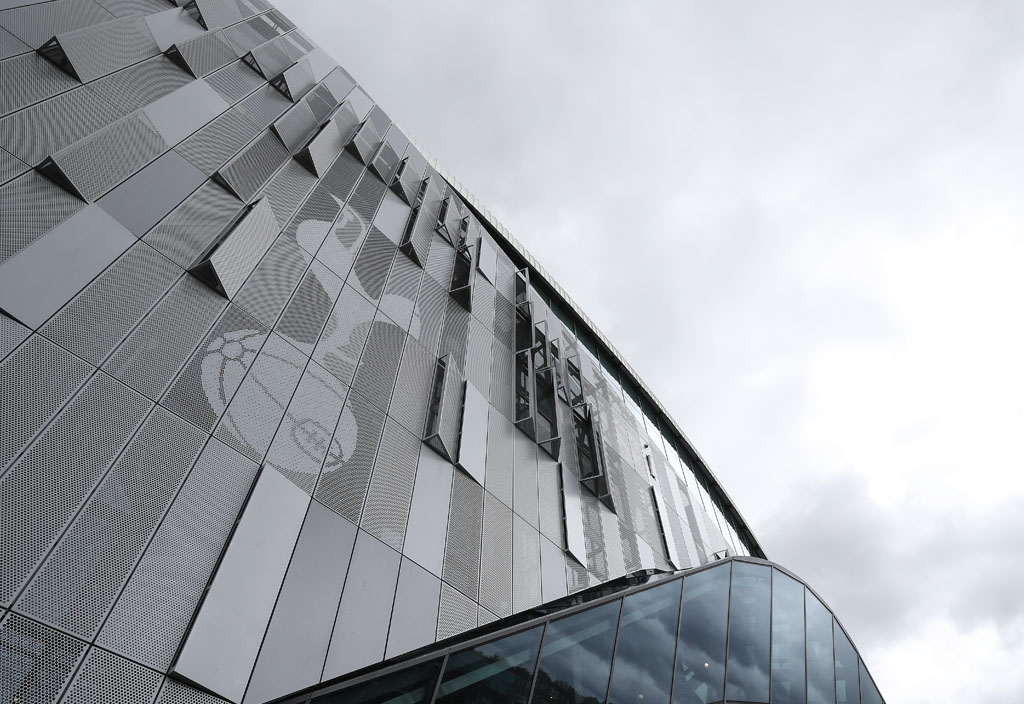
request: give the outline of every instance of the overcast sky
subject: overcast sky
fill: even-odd
[[[837,610],[890,704],[1024,701],[1024,145],[1024,4],[1017,0],[794,2],[413,2],[277,0],[277,5],[350,71],[401,126],[476,195],[552,273],[647,381],[726,486],[772,558],[805,578]]]

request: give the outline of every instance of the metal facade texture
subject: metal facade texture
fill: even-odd
[[[265,0],[2,0],[0,12],[0,702],[217,702],[257,704],[639,570],[670,571],[700,566],[724,555],[765,557],[728,496],[644,384],[525,250],[399,128],[343,68]]]

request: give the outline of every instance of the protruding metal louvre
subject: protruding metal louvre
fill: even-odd
[[[461,420],[465,382],[461,374],[448,355],[438,360],[435,370],[424,436],[424,440],[429,446],[454,464],[459,457],[458,438]]]
[[[268,202],[265,198],[251,208],[234,228],[215,243],[209,252],[201,255],[190,271],[195,276],[228,299],[234,298],[269,248],[279,231],[278,225]]]

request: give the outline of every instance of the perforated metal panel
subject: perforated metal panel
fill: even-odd
[[[402,428],[395,420],[388,418],[384,429],[380,447],[373,470],[360,524],[361,528],[395,549],[401,551],[406,530],[413,491],[420,446],[419,437]]]
[[[0,467],[5,468],[43,425],[71,396],[81,385],[92,371],[90,366],[40,336],[36,335],[23,344],[0,364],[0,415],[4,420],[4,429],[0,436]]]
[[[479,602],[491,612],[500,616],[506,616],[512,613],[512,510],[488,492],[485,492],[483,522]]]
[[[517,613],[541,603],[542,598],[541,591],[540,535],[538,531],[517,515],[513,513],[513,524],[512,528],[513,538],[513,612]]]
[[[30,5],[0,12],[0,24],[26,44],[34,48],[40,46],[47,40],[57,34],[113,20],[113,16],[92,0],[58,0],[55,2]]]
[[[319,341],[314,349],[313,358],[345,384],[350,384],[367,336],[374,313],[373,306],[352,288],[346,284],[329,317]]]
[[[35,172],[30,172],[0,187],[0,211],[5,214],[0,220],[0,264],[15,255],[48,231],[80,210],[85,204],[77,198]]]
[[[197,77],[205,76],[235,61],[237,57],[233,49],[220,32],[210,32],[180,43],[176,44],[176,49],[192,73]]]
[[[406,342],[389,413],[411,433],[418,437],[422,437],[433,375],[437,360],[414,340],[410,339]]]
[[[152,403],[101,372],[93,376],[80,392],[0,479],[0,535],[5,535],[0,562],[0,602],[9,604],[107,470],[145,415]]]
[[[403,350],[407,336],[402,329],[382,316],[378,316],[371,325],[365,346],[354,376],[352,388],[360,393],[383,410],[387,411],[395,385]]]
[[[283,223],[288,221],[301,203],[317,183],[317,179],[297,162],[293,160],[285,161],[283,166],[260,192],[269,202],[278,222]]]
[[[332,442],[332,438],[339,419],[348,389],[332,375],[314,362],[310,362],[306,368],[279,427],[265,459],[266,466],[273,467],[308,494],[312,495],[320,471]],[[333,455],[340,454],[340,448],[334,448]]]
[[[208,181],[190,195],[144,236],[143,240],[183,268],[192,265],[196,259],[236,217],[243,205],[238,199],[217,184]]]
[[[233,193],[241,199],[247,201],[252,199],[260,188],[271,176],[290,156],[284,146],[275,135],[267,131],[217,171],[218,181],[224,185]]]
[[[451,637],[476,627],[477,619],[478,604],[461,593],[446,583],[442,582],[440,604],[437,628],[437,640]]]
[[[196,425],[210,432],[234,395],[269,334],[269,330],[236,306],[230,304],[214,327],[205,337],[164,396],[161,404]]]
[[[158,399],[188,356],[193,351],[227,305],[225,300],[192,277],[187,275],[179,278],[167,295],[150,311],[138,326],[114,352],[104,366],[105,371],[152,399]]]
[[[369,300],[378,303],[383,292],[384,287],[397,251],[396,245],[392,242],[377,229],[371,226],[353,265],[352,272],[346,281]]]
[[[306,355],[311,355],[332,308],[342,289],[342,281],[321,263],[317,261],[313,261],[277,323],[275,330]]]
[[[233,302],[268,327],[273,326],[298,285],[311,261],[311,257],[287,238],[279,237],[270,248],[266,255],[252,273],[235,297]]]
[[[139,243],[124,254],[40,329],[42,334],[95,365],[99,365],[181,275],[180,269],[145,243]]]
[[[61,704],[96,704],[100,702],[111,704],[147,704],[151,702],[159,689],[163,678],[157,672],[98,648],[91,648],[72,682],[61,700]]]
[[[148,418],[88,501],[15,605],[18,611],[85,639],[92,638],[146,545],[184,476],[197,457],[206,439],[200,431],[163,409],[157,408]]]
[[[353,523],[358,524],[385,421],[385,414],[355,391],[351,391],[348,396],[334,435],[314,496],[325,505]]]
[[[56,40],[75,74],[83,82],[88,82],[159,54],[160,50],[153,38],[142,16],[131,16],[56,35]]]
[[[454,473],[442,578],[446,581],[474,600],[478,598],[479,590],[483,500],[483,489],[468,476],[460,472]]]
[[[256,464],[214,439],[207,444],[102,628],[96,643],[157,670],[166,671],[208,580],[258,468]]]
[[[78,85],[74,78],[61,71],[41,56],[33,52],[0,62],[0,83],[4,84],[4,89],[0,94],[0,115],[4,115],[73,88]]]
[[[243,382],[229,404],[215,432],[215,436],[243,454],[258,462],[262,460],[277,430],[307,361],[306,357],[276,334],[271,333]]]
[[[491,407],[488,416],[487,451],[485,485],[487,490],[510,508],[513,502],[514,434],[518,432],[507,418]]]
[[[514,476],[513,509],[534,528],[539,528],[537,461],[538,450],[537,446],[530,438],[517,429],[513,434],[514,442]]]
[[[0,700],[7,702],[30,702],[44,704],[55,702],[70,678],[86,647],[85,643],[10,612],[0,625],[0,660],[3,664],[4,677],[0,678]]]

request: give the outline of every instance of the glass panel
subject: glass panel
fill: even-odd
[[[832,626],[832,617],[828,609],[807,589],[806,594],[806,649],[808,704],[834,704],[835,700]]]
[[[766,566],[738,562],[734,564],[730,608],[729,646],[726,695],[730,701],[769,702],[769,668],[771,569]]]
[[[313,696],[312,704],[424,704],[429,701],[432,695],[441,664],[441,658],[365,682],[347,689],[327,694],[321,697]]]
[[[450,655],[436,702],[448,704],[496,701],[526,702],[542,634],[542,625],[529,630],[521,632]]]
[[[676,704],[704,704],[721,700],[725,673],[726,638],[730,572],[730,565],[726,564],[685,578],[684,584],[673,700]]]
[[[665,704],[669,702],[682,579],[626,597],[624,603],[608,704]]]
[[[802,704],[806,703],[805,670],[804,587],[801,583],[773,569],[772,600],[771,701],[775,704]]]
[[[884,701],[867,670],[862,660],[859,662],[860,670],[860,682],[862,693],[862,704],[884,704]]]
[[[860,704],[860,695],[858,681],[858,657],[854,648],[838,623],[833,618],[833,627],[835,647],[835,666],[836,704]]]
[[[595,704],[604,700],[607,688],[613,647],[621,599],[550,623],[545,637],[533,701],[545,704]]]

